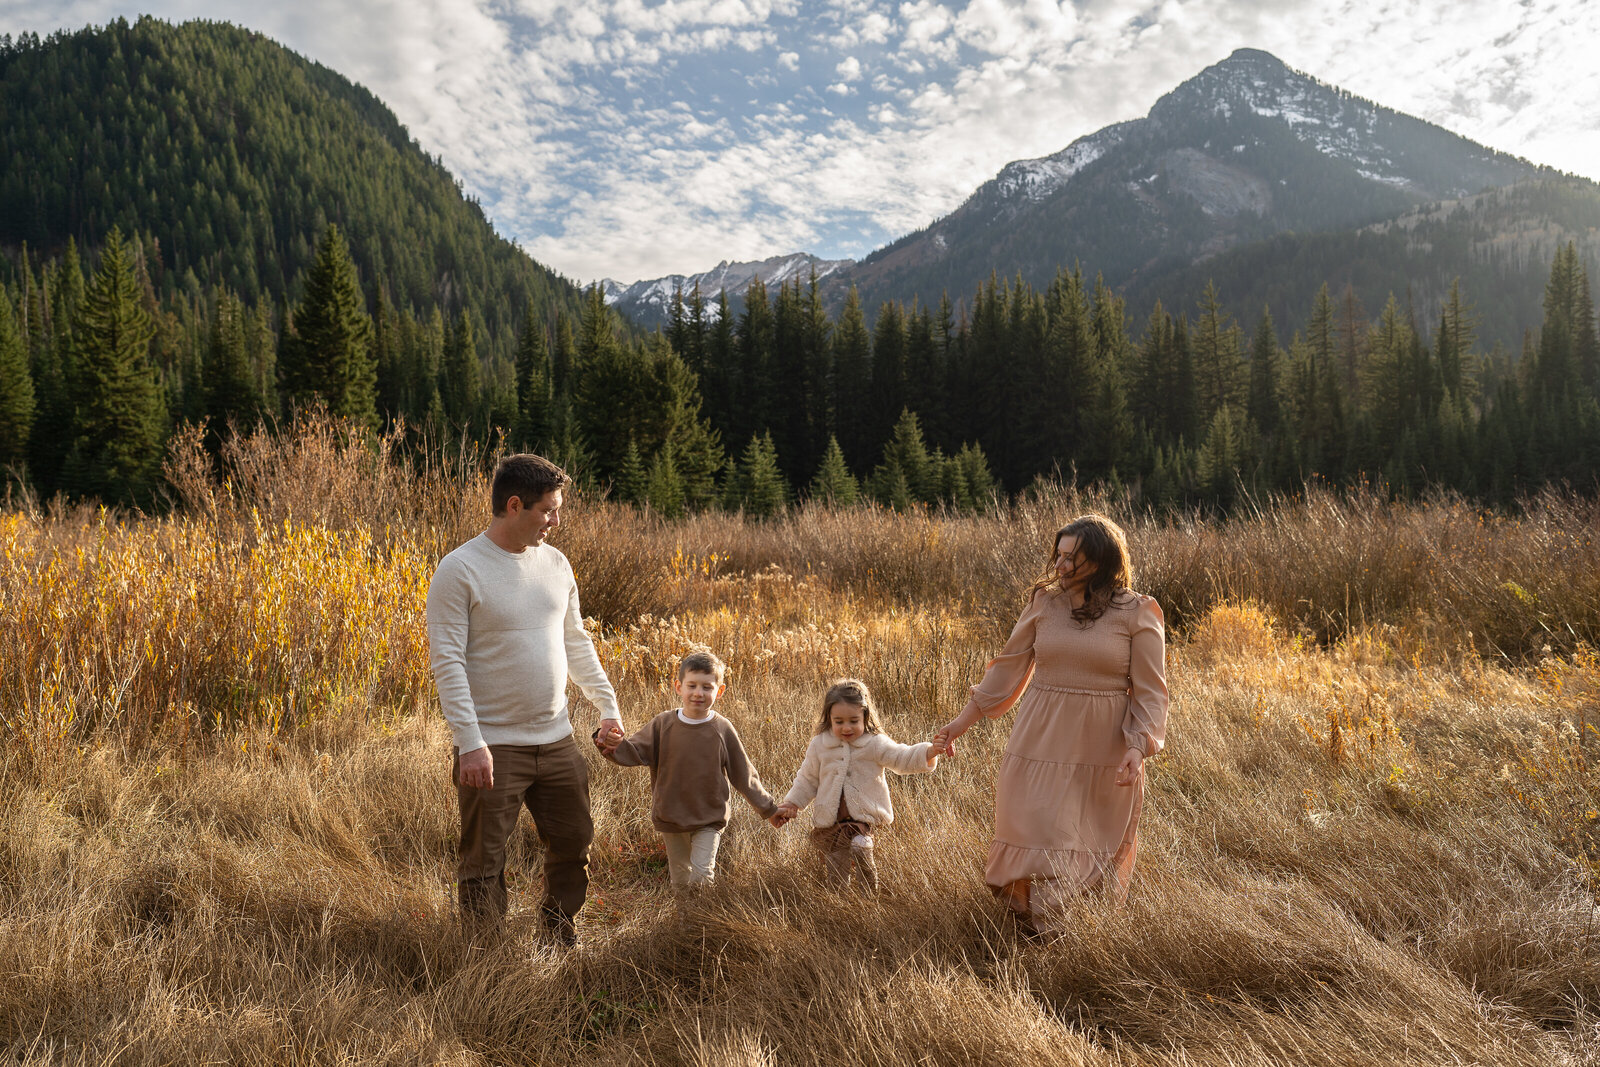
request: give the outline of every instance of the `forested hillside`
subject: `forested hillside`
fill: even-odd
[[[1167,307],[1192,307],[1212,282],[1229,306],[1270,309],[1276,322],[1288,329],[1305,329],[1309,307],[1303,296],[1325,282],[1337,290],[1350,289],[1364,308],[1380,309],[1391,292],[1407,297],[1423,319],[1437,319],[1456,280],[1473,296],[1480,321],[1479,338],[1485,349],[1519,350],[1526,331],[1539,329],[1543,319],[1544,270],[1558,249],[1571,241],[1587,267],[1600,262],[1600,187],[1584,179],[1543,179],[1523,182],[1458,199],[1433,202],[1380,223],[1337,232],[1280,234],[1194,263],[1133,278],[1124,289],[1131,308],[1146,310],[1159,300]]]
[[[113,226],[121,230],[154,333],[151,356],[163,382],[169,418],[196,417],[206,411],[200,363],[219,317],[242,314],[258,391],[271,400],[276,386],[271,336],[289,329],[285,312],[302,298],[317,247],[332,224],[344,235],[367,308],[394,326],[388,341],[415,348],[395,358],[438,368],[452,328],[466,336],[482,386],[469,405],[485,419],[508,408],[515,342],[530,311],[541,323],[577,312],[579,290],[500,237],[440,162],[424,153],[385,105],[365,89],[259,35],[224,23],[192,22],[177,26],[143,18],[73,33],[0,40],[0,275],[15,294],[23,333],[65,339],[81,282],[71,276],[86,249],[100,249]],[[432,384],[385,382],[386,409],[422,417],[431,402]],[[62,456],[35,449],[34,476],[53,489]],[[60,435],[62,411],[49,409],[48,424]]]

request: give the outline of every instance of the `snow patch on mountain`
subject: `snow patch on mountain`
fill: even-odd
[[[1002,169],[995,179],[996,190],[1002,198],[1009,199],[1019,196],[1029,201],[1041,200],[1055,192],[1076,174],[1099,158],[1122,139],[1122,125],[1114,125],[1078,139],[1061,151],[1049,156],[1012,162]]]

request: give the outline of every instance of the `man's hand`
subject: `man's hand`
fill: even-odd
[[[600,721],[595,741],[598,748],[605,754],[610,755],[623,740],[625,735],[619,720],[608,718]]]
[[[485,746],[459,755],[458,770],[458,781],[463,787],[482,789],[493,789],[493,758],[488,747]]]
[[[776,828],[781,828],[796,816],[799,809],[795,804],[786,802],[779,805],[775,812],[768,821]]]

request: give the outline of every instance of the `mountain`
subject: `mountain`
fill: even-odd
[[[1345,232],[1396,218],[1424,205],[1526,180],[1561,178],[1557,172],[1493,150],[1434,125],[1360,98],[1290,68],[1266,52],[1243,48],[1159,98],[1146,117],[1116,124],[1079,139],[1052,156],[1010,163],[949,215],[876,251],[833,279],[834,287],[855,284],[869,309],[888,299],[967,297],[993,272],[1042,286],[1059,266],[1079,263],[1114,287],[1149,293],[1159,290],[1163,279],[1232,249],[1286,234]]]
[[[256,33],[216,21],[173,24],[147,17],[71,33],[0,40],[0,248],[14,255],[25,241],[35,260],[59,253],[71,237],[82,248],[96,248],[113,225],[141,239],[152,283],[162,296],[225,284],[249,303],[296,301],[319,238],[331,221],[343,231],[373,306],[381,286],[394,306],[421,314],[472,307],[485,327],[480,350],[508,361],[525,310],[578,314],[579,289],[500,237],[443,164],[423,150],[389,109],[366,89]]]
[[[626,284],[607,279],[601,282],[606,303],[642,326],[649,327],[665,324],[669,319],[674,292],[681,292],[686,299],[698,284],[703,298],[714,313],[717,293],[725,291],[735,314],[742,310],[744,295],[752,280],[759,277],[769,289],[796,279],[807,280],[813,271],[820,280],[852,266],[853,260],[824,260],[803,252],[749,262],[721,262],[713,269],[694,275],[676,275]]]

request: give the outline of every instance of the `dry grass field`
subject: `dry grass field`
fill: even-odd
[[[1128,904],[1083,900],[1056,941],[1020,942],[980,882],[1006,720],[980,725],[936,774],[893,781],[899,818],[879,846],[884,889],[876,899],[836,895],[818,882],[801,821],[777,832],[743,808],[730,828],[717,886],[683,902],[667,892],[663,853],[648,823],[648,776],[594,763],[594,883],[576,951],[556,950],[533,936],[540,856],[531,830],[514,842],[512,932],[497,944],[464,942],[451,915],[454,825],[447,742],[427,670],[422,598],[437,557],[484,524],[485,485],[474,467],[400,462],[386,449],[345,448],[329,427],[307,426],[287,445],[241,440],[218,483],[194,449],[174,456],[180,507],[161,519],[12,505],[0,518],[0,1060],[25,1064],[295,1063],[562,1064],[1600,1064],[1600,505],[1550,496],[1507,519],[1453,500],[1391,505],[1375,494],[1283,500],[1229,521],[1156,522],[1056,487],[988,517],[801,510],[766,525],[709,515],[671,524],[578,495],[553,541],[573,558],[604,661],[633,723],[671,704],[669,666],[692,642],[713,646],[733,669],[724,702],[770,787],[788,786],[825,681],[844,671],[870,680],[894,736],[917,740],[950,717],[1005,633],[1060,521],[1094,506],[1128,524],[1139,581],[1169,612],[1170,750],[1151,764],[1141,860]]]

